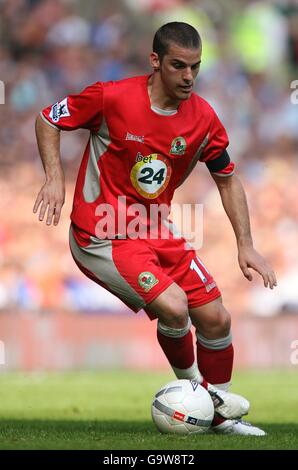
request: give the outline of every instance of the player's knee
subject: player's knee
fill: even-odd
[[[178,294],[171,297],[168,301],[167,306],[165,310],[166,323],[172,328],[183,328],[187,325],[188,319],[188,309],[187,298],[184,292]]]
[[[168,327],[176,329],[183,329],[187,326],[189,319],[188,302],[187,297],[184,291],[177,285],[173,283],[152,302],[147,306],[147,311],[155,314],[158,318],[162,324]]]
[[[208,335],[212,335],[214,337],[220,338],[228,336],[230,332],[231,326],[231,318],[229,312],[224,308],[222,304],[219,304],[211,316],[209,316],[204,323],[203,328],[204,332]]]
[[[184,314],[180,312],[172,311],[169,316],[167,322],[170,327],[171,325],[171,328],[179,329],[187,327],[188,319],[189,318],[187,314]]]
[[[164,309],[159,317],[158,326],[158,331],[163,335],[168,336],[174,338],[179,338],[185,336],[188,332],[191,326],[191,322],[189,316],[188,310],[188,306],[187,297],[182,290],[181,296],[178,290],[176,295],[172,295],[168,300]]]
[[[222,305],[218,313],[218,328],[221,333],[222,338],[223,337],[228,335],[230,331],[231,327],[231,318],[229,313]]]
[[[162,316],[161,321],[171,328],[175,328],[179,329],[187,327],[189,317],[188,310],[188,306],[187,297],[183,291],[172,296],[168,300],[166,305]]]

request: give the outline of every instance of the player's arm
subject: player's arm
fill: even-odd
[[[46,222],[49,226],[53,221],[55,226],[59,223],[62,207],[65,201],[65,179],[60,156],[60,130],[44,121],[39,114],[36,120],[36,134],[38,147],[45,173],[45,182],[39,192],[35,201],[33,212],[36,213],[39,209],[39,220],[43,221],[47,210]]]
[[[249,268],[253,269],[261,275],[263,279],[265,288],[269,285],[272,290],[277,284],[276,277],[274,272],[270,265],[254,248],[251,232],[249,214],[245,191],[239,178],[234,174],[230,176],[222,176],[211,173],[212,176],[218,188],[224,208],[232,225],[236,237],[238,249],[238,259],[239,265],[244,275],[250,282],[253,278]]]
[[[41,112],[36,121],[36,132],[38,147],[45,172],[46,180],[37,197],[34,205],[33,212],[36,213],[39,209],[39,220],[43,220],[47,210],[46,224],[50,225],[53,221],[55,226],[58,224],[65,199],[65,180],[60,155],[60,130],[69,131],[81,128],[87,129],[91,131],[97,131],[101,123],[103,112],[103,98],[102,85],[98,82],[87,87],[80,93],[76,95],[70,95],[64,98],[60,101],[46,108]]]

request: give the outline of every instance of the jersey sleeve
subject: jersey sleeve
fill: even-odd
[[[103,88],[102,83],[98,82],[85,88],[81,93],[74,95],[70,95],[41,111],[41,117],[49,124],[61,130],[74,130],[80,128],[88,129],[92,131],[98,129],[100,126],[103,115]]]
[[[214,111],[213,112],[213,119],[207,136],[206,137],[206,143],[204,149],[200,158],[200,161],[205,162],[208,169],[211,173],[216,174],[220,176],[229,176],[233,174],[235,165],[230,159],[229,155],[226,149],[229,144],[227,133],[223,125]]]

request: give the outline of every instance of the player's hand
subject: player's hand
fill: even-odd
[[[62,207],[65,201],[65,188],[64,177],[60,177],[53,180],[49,180],[44,184],[39,192],[34,205],[33,209],[33,213],[37,213],[39,209],[39,220],[43,221],[47,210],[46,221],[47,226],[51,224],[53,220],[54,226],[58,224],[60,218]]]
[[[250,268],[259,273],[263,279],[265,288],[269,286],[272,289],[277,286],[277,282],[275,274],[272,268],[268,262],[251,246],[247,247],[243,247],[239,248],[238,255],[238,260],[240,268],[246,278],[250,281],[252,281],[253,277],[249,269]]]

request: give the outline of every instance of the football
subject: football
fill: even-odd
[[[176,380],[169,383],[162,387],[156,394],[153,401],[151,409],[152,417],[153,421],[161,433],[191,434],[196,433],[204,433],[208,431],[214,416],[214,408],[212,400],[207,390],[195,381],[186,380]]]

